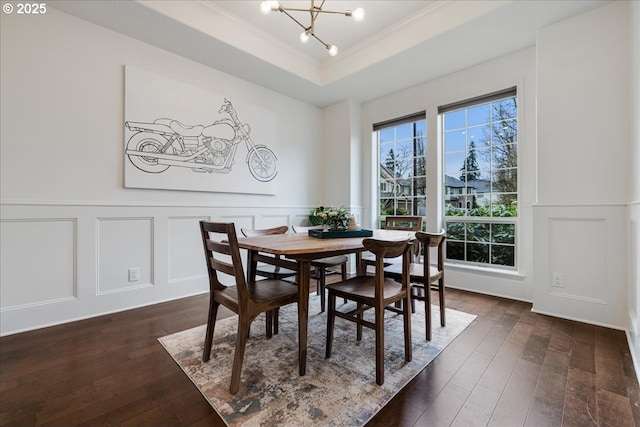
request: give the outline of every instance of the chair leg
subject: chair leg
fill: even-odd
[[[361,341],[362,337],[363,326],[362,325],[363,315],[363,311],[361,311],[363,304],[358,302],[357,305],[358,314],[357,315],[357,341]]]
[[[272,338],[273,332],[273,321],[274,313],[275,309],[271,311],[267,311],[265,314],[266,318],[266,335],[267,339],[268,339]]]
[[[414,313],[415,313],[415,299],[413,298],[414,292],[416,295],[419,291],[418,289],[414,287],[410,287],[410,294],[411,298],[410,300],[411,308],[411,312]]]
[[[205,342],[204,344],[202,361],[205,362],[209,360],[210,356],[216,320],[218,308],[220,304],[213,300],[213,296],[211,296],[210,301],[209,312],[205,337]]]
[[[379,385],[383,385],[384,381],[384,308],[380,307],[381,308],[375,307],[375,331],[376,353],[376,383]]]
[[[405,357],[405,361],[410,362],[412,359],[412,352],[411,329],[411,313],[409,307],[409,300],[411,297],[409,290],[406,297],[403,301],[404,333]]]
[[[444,284],[444,280],[442,277],[439,281],[439,291],[438,289],[439,294],[440,314],[440,316],[441,326],[445,327],[445,294],[444,296],[445,289]]]
[[[432,324],[431,317],[431,297],[430,286],[427,284],[425,284],[424,293],[425,293],[424,297],[425,307],[425,320],[426,338],[427,342],[431,340],[431,327],[432,329],[431,322]]]
[[[245,319],[241,316],[239,316],[238,330],[236,340],[236,346],[234,354],[234,357],[229,393],[234,394],[238,392],[242,367],[248,332],[249,330],[251,321],[249,319]]]
[[[273,310],[273,335],[278,334],[279,320],[279,308],[277,308]]]
[[[329,290],[329,300],[327,318],[326,348],[325,358],[331,358],[332,348],[333,336],[335,320],[335,314],[336,298],[334,294]]]
[[[342,281],[346,281],[348,277],[347,276],[347,267],[346,263],[345,263],[341,265],[341,275]],[[343,301],[346,305],[347,301],[347,298],[344,298]]]
[[[325,298],[326,276],[326,269],[324,268],[319,268],[318,291],[320,295],[321,303],[321,312],[325,312]]]

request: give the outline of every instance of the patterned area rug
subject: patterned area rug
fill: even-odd
[[[476,316],[450,309],[446,310],[447,327],[439,327],[439,307],[432,306],[433,329],[431,342],[425,341],[424,305],[417,302],[412,321],[413,361],[405,363],[401,316],[388,311],[385,321],[385,381],[383,387],[375,383],[375,336],[372,330],[364,328],[362,342],[356,342],[355,323],[336,318],[332,358],[325,360],[326,315],[319,310],[319,298],[313,295],[310,299],[309,334],[306,376],[298,376],[297,307],[294,303],[280,310],[279,334],[268,340],[265,336],[265,321],[262,315],[253,322],[246,350],[239,391],[235,396],[228,393],[237,325],[237,315],[217,321],[211,359],[205,364],[201,360],[206,324],[160,338],[160,342],[192,381],[228,426],[362,426],[370,419],[474,320]],[[339,300],[338,310],[343,311],[348,307]]]

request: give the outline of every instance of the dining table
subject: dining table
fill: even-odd
[[[365,238],[394,241],[401,240],[415,240],[415,232],[392,230],[377,229],[372,231],[372,237],[351,237],[323,238],[313,237],[305,233],[294,233],[256,236],[237,239],[239,247],[247,250],[247,278],[250,282],[255,280],[257,263],[261,261],[268,261],[264,254],[274,255],[279,257],[278,263],[283,266],[297,269],[298,299],[299,376],[304,376],[306,372],[308,316],[311,272],[311,261],[318,259],[337,255],[356,254],[356,274],[364,274],[361,254],[366,250],[363,244]],[[273,262],[273,257],[268,259]]]

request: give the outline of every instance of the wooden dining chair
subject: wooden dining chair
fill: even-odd
[[[430,290],[436,290],[439,296],[440,324],[444,327],[446,322],[445,313],[444,257],[443,252],[444,243],[446,238],[444,231],[436,234],[421,232],[416,232],[416,237],[424,249],[424,259],[423,263],[411,263],[409,270],[409,277],[411,292],[411,297],[412,311],[414,311],[415,300],[420,300],[425,302],[426,340],[431,340],[431,305]],[[384,268],[384,273],[386,277],[399,281],[403,280],[403,270],[398,264],[392,264]],[[435,267],[430,265],[430,248],[437,248],[437,259]]]
[[[384,229],[406,231],[413,232],[422,231],[423,218],[420,216],[387,216],[385,219]],[[364,254],[362,257],[362,265],[366,274],[369,266],[373,266],[375,263],[375,256],[372,254]],[[399,259],[394,260],[387,260],[385,265],[389,265],[393,263],[401,263]],[[413,261],[419,252],[419,248],[414,248],[412,253]]]
[[[265,263],[259,263],[256,269],[256,274],[259,276],[271,279],[283,279],[296,276],[297,272],[298,271],[276,265]],[[276,227],[264,229],[257,229],[241,228],[241,233],[246,237],[252,237],[265,235],[282,234],[286,234],[289,228],[285,225]],[[279,258],[279,255],[275,255],[275,258]]]
[[[343,255],[323,258],[311,261],[311,266],[316,270],[312,273],[312,277],[317,280],[317,294],[320,295],[321,305],[321,312],[325,312],[325,298],[326,276],[335,272],[331,268],[339,266],[342,280],[347,280],[347,267],[348,257]],[[324,226],[293,226],[292,228],[295,233],[308,233],[308,230],[313,229],[322,229]]]
[[[235,230],[235,224],[231,223],[217,223],[205,221],[200,221],[200,227],[210,286],[210,298],[209,311],[202,360],[206,363],[210,358],[217,313],[219,306],[223,305],[238,315],[238,326],[232,371],[229,390],[232,395],[238,392],[245,349],[251,323],[261,313],[273,312],[278,308],[298,301],[298,290],[296,285],[286,281],[274,279],[266,279],[255,282],[246,281]],[[235,286],[227,286],[221,283],[219,274],[224,274],[229,276],[233,279]],[[212,238],[211,233],[215,233],[221,236],[219,240]]]
[[[376,383],[381,386],[384,382],[384,331],[385,307],[400,301],[404,302],[402,306],[405,360],[409,362],[412,358],[411,333],[411,318],[408,274],[410,262],[410,253],[412,245],[409,240],[403,241],[386,241],[367,238],[363,240],[364,247],[376,255],[375,270],[374,276],[356,276],[340,282],[327,285],[329,299],[327,323],[326,348],[326,358],[331,358],[335,318],[339,317],[357,323],[357,341],[362,340],[362,326],[374,329],[375,333],[376,373]],[[400,283],[384,277],[384,259],[401,256],[403,269],[406,273]],[[342,297],[356,302],[356,308],[348,312],[341,312],[336,310],[336,297]],[[369,309],[375,309],[375,321],[371,322],[364,319],[363,312]]]

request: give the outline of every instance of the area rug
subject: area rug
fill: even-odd
[[[279,333],[266,340],[264,316],[260,316],[253,323],[245,354],[239,393],[232,395],[228,392],[237,327],[237,315],[217,321],[211,359],[205,363],[201,361],[206,324],[160,338],[161,343],[228,426],[362,426],[369,420],[473,321],[476,316],[446,308],[446,327],[439,327],[439,307],[432,306],[433,329],[431,342],[425,341],[424,304],[416,303],[416,312],[412,316],[413,360],[407,363],[404,359],[402,316],[388,311],[385,321],[385,383],[379,387],[375,381],[375,336],[372,330],[364,328],[362,341],[357,342],[355,324],[336,317],[332,358],[325,360],[326,314],[319,311],[319,297],[311,296],[309,306],[308,347],[306,376],[298,376],[297,307],[294,303],[280,310]],[[338,303],[338,310],[344,311],[349,306]]]

